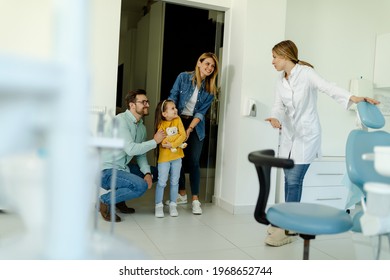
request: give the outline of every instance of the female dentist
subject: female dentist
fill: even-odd
[[[294,160],[295,166],[291,169],[284,169],[285,191],[285,202],[300,202],[302,190],[303,179],[310,165],[316,158],[320,156],[321,140],[321,128],[317,108],[317,95],[318,91],[324,92],[346,109],[352,104],[364,101],[374,104],[380,104],[377,100],[371,98],[354,96],[349,92],[325,80],[315,72],[312,65],[298,58],[298,50],[295,44],[289,40],[285,40],[275,45],[272,50],[273,59],[272,63],[277,71],[281,71],[281,74],[276,83],[275,100],[270,117],[266,119],[275,128],[281,129],[281,143],[279,153],[280,157],[290,158]],[[285,230],[271,226],[270,225],[265,243],[271,246],[281,246],[290,243],[295,240],[295,236],[286,234]]]

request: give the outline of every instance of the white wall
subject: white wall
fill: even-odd
[[[222,71],[221,122],[218,138],[217,162],[215,196],[217,203],[230,212],[237,213],[252,211],[259,191],[257,177],[254,167],[247,159],[249,152],[260,149],[277,147],[277,133],[264,121],[273,102],[273,87],[275,75],[271,62],[272,58],[271,49],[275,42],[284,39],[284,30],[285,0],[273,1],[262,1],[254,0],[242,1],[234,0],[225,20],[224,65]],[[247,97],[256,99],[259,112],[255,118],[241,116],[241,107]]]
[[[21,0],[10,1],[4,0],[0,0],[0,53],[5,54],[19,55],[44,59],[48,59],[52,56],[54,47],[53,42],[53,34],[54,20],[51,16],[51,11],[53,7],[51,0],[39,0],[35,1]]]
[[[53,0],[38,0],[34,1],[24,0],[16,0],[12,1],[0,0],[0,53],[18,55],[43,59],[49,59],[53,58],[56,38],[56,20],[53,10]],[[110,1],[100,0],[90,0],[90,14],[89,53],[91,81],[91,105],[105,107],[110,111],[115,112],[116,81],[117,77],[119,38],[121,0],[114,0]],[[92,119],[93,123],[91,124],[92,130],[95,130],[95,123],[96,119]],[[69,108],[69,112],[70,116],[73,108]]]
[[[246,158],[250,151],[265,148],[276,148],[277,140],[275,133],[263,120],[269,111],[273,101],[273,85],[276,74],[271,65],[271,48],[278,42],[287,38],[295,41],[299,47],[300,58],[312,62],[321,75],[341,86],[349,89],[350,79],[362,76],[367,79],[373,80],[375,41],[376,34],[389,32],[390,20],[388,16],[390,2],[385,0],[365,1],[331,1],[319,0],[256,1],[232,1],[231,9],[227,12],[231,23],[225,25],[226,40],[224,47],[229,49],[223,74],[225,82],[223,99],[224,103],[221,118],[222,124],[218,140],[216,187],[215,195],[218,204],[233,213],[251,212],[257,196],[257,179],[253,168]],[[349,131],[355,128],[355,113],[343,109],[327,96],[320,94],[318,106],[323,128],[323,155],[336,156],[344,155],[345,143]],[[260,116],[255,118],[241,117],[239,107],[243,106],[246,98],[254,98],[260,107]]]
[[[371,1],[359,0],[345,0],[341,1],[335,0],[289,0],[287,5],[286,38],[293,40],[298,46],[300,59],[312,63],[319,74],[328,80],[334,82],[345,89],[349,89],[350,80],[361,76],[369,81],[373,81],[375,54],[376,33],[390,32],[390,0],[375,0]],[[323,156],[344,156],[345,144],[349,131],[355,128],[355,113],[345,110],[325,94],[319,94],[318,105],[323,132]]]
[[[91,0],[91,24],[90,28],[91,32],[90,44],[91,78],[91,97],[91,105],[96,106],[106,106],[110,113],[115,114],[116,100],[117,75],[119,48],[120,24],[121,0],[113,0],[109,1],[101,0]]]

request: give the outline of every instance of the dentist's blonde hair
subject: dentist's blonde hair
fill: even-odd
[[[305,65],[310,66],[308,67],[314,68],[314,66],[307,62],[298,59],[298,49],[294,42],[290,40],[286,40],[277,44],[272,48],[272,52],[277,55],[289,60],[296,64]]]

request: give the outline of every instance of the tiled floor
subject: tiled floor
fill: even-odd
[[[136,209],[136,214],[120,214],[122,222],[114,224],[113,233],[110,223],[104,221],[99,214],[98,219],[98,230],[94,232],[92,241],[97,257],[114,258],[125,258],[165,260],[301,260],[303,252],[303,241],[299,239],[293,243],[280,247],[268,247],[263,241],[266,234],[266,226],[257,223],[254,219],[252,214],[234,215],[210,203],[202,203],[203,215],[192,215],[190,204],[178,206],[179,217],[170,217],[165,207],[166,214],[165,218],[154,218],[153,191],[146,195],[128,204]],[[354,233],[348,232],[342,234],[327,236],[320,236],[311,242],[310,259],[317,260],[336,260],[375,259],[370,238]],[[16,213],[0,213],[0,246],[5,244],[2,241],[17,233],[22,233],[25,229],[23,223]],[[380,259],[390,259],[389,240],[383,237]],[[7,258],[7,251],[3,251],[2,258]],[[19,258],[10,253],[9,258]]]

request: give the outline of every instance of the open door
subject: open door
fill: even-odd
[[[159,101],[168,97],[177,75],[181,72],[194,70],[197,58],[204,52],[214,52],[220,60],[222,57],[224,12],[203,9],[167,3],[162,1],[158,1],[150,6],[149,12],[143,16],[137,25],[137,29],[132,36],[135,38],[132,53],[132,64],[130,73],[132,82],[127,90],[135,88],[145,88],[150,102],[150,113],[144,120],[150,138],[154,133],[154,111]],[[214,180],[217,144],[219,102],[218,95],[207,114],[206,135],[201,158],[201,180],[200,199],[210,203],[214,192]],[[151,164],[156,163],[153,150],[148,155],[148,159]]]

